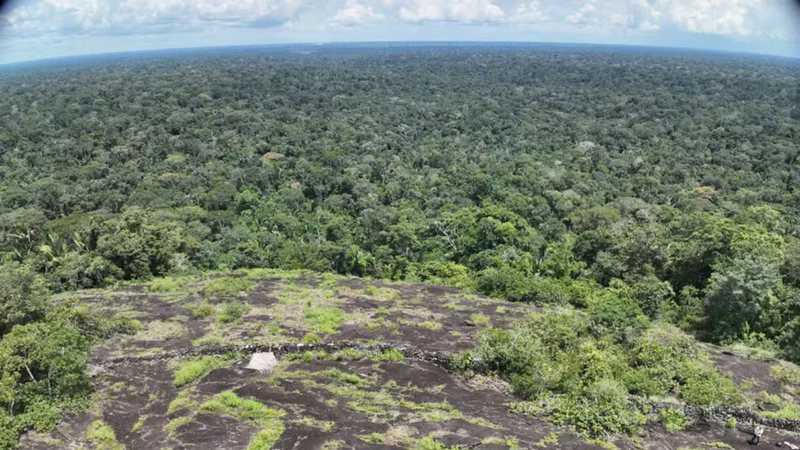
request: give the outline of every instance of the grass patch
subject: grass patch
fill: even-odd
[[[790,363],[784,362],[779,363],[771,366],[770,371],[771,375],[778,381],[785,384],[800,385],[800,367]]]
[[[558,443],[560,434],[557,432],[553,432],[538,440],[534,445],[541,448],[550,448],[556,446]]]
[[[341,309],[337,307],[327,307],[307,306],[304,310],[304,315],[310,328],[316,332],[328,334],[334,334],[345,318],[345,312]]]
[[[262,429],[254,435],[247,450],[266,450],[272,448],[283,432],[285,427],[283,421],[286,412],[279,409],[273,409],[255,400],[243,399],[230,390],[216,395],[199,407],[201,411],[212,412],[250,421]]]
[[[398,349],[393,348],[385,350],[372,359],[378,362],[402,362],[404,359],[404,355]]]
[[[193,420],[193,415],[185,415],[187,416],[182,416],[172,419],[165,425],[164,430],[171,434],[172,434],[180,427],[189,423]]]
[[[85,435],[86,439],[95,445],[95,450],[124,450],[124,447],[118,442],[113,429],[102,420],[96,420],[90,424]]]
[[[212,279],[206,283],[204,291],[208,294],[225,298],[235,296],[242,292],[249,292],[253,286],[253,282],[247,278],[241,277],[222,277]]]
[[[323,339],[317,334],[312,332],[308,332],[310,333],[305,334],[301,340],[301,343],[306,344],[318,344],[323,342]]]
[[[166,277],[152,280],[148,285],[148,291],[155,293],[168,293],[180,291],[184,288],[184,281],[177,279],[173,277]]]
[[[198,304],[187,306],[193,319],[202,319],[207,318],[212,316],[216,313],[216,309],[211,305],[207,303],[201,303],[203,304]]]
[[[152,342],[179,338],[185,335],[186,329],[184,325],[175,321],[167,321],[156,320],[147,322],[143,329],[139,330],[131,339]]]
[[[307,416],[297,420],[293,421],[293,423],[301,424],[308,427],[315,428],[324,432],[329,432],[334,428],[335,423],[331,421],[321,421]]]
[[[442,324],[438,322],[432,321],[424,321],[419,323],[418,322],[418,326],[431,330],[441,330],[442,328]]]
[[[190,391],[185,390],[178,392],[178,393],[168,406],[167,411],[168,414],[184,409],[192,409],[196,408],[197,404],[191,397]]]
[[[149,414],[145,414],[141,416],[140,416],[136,423],[135,423],[130,431],[134,433],[140,430],[144,425],[147,420],[150,416]]]
[[[245,314],[249,311],[250,307],[248,304],[236,301],[230,301],[225,303],[218,315],[218,320],[220,323],[227,324],[237,321]]]
[[[785,395],[781,396],[767,393],[766,391],[761,391],[758,395],[760,401],[763,403],[778,409],[774,411],[761,411],[762,417],[778,419],[793,420],[800,419],[800,405],[796,404],[789,395]]]
[[[470,321],[477,326],[491,326],[491,320],[489,316],[484,314],[478,313],[474,313],[470,315]]]
[[[174,385],[179,388],[187,385],[204,376],[213,370],[224,366],[227,363],[222,358],[214,356],[205,356],[182,361],[175,373]]]

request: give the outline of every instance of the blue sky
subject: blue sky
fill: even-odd
[[[166,48],[306,42],[400,41],[439,40],[568,42],[653,45],[704,48],[785,55],[800,57],[800,2],[793,0],[18,0],[0,12],[0,63],[83,54]]]

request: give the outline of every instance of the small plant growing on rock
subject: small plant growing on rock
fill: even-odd
[[[659,418],[669,432],[681,431],[685,428],[687,421],[682,412],[673,408],[664,408],[659,411]]]
[[[302,338],[301,343],[306,344],[318,344],[323,342],[322,338],[318,335],[316,333],[310,332],[309,332]]]
[[[175,373],[174,385],[179,388],[188,384],[204,376],[213,370],[224,366],[226,362],[222,359],[214,356],[208,356],[187,360],[182,362]]]
[[[96,448],[104,450],[123,450],[124,448],[117,440],[114,430],[102,420],[97,420],[92,422],[86,432],[86,439],[95,444]]]
[[[250,310],[249,305],[239,302],[232,302],[225,303],[218,317],[218,319],[221,323],[226,324],[231,323],[239,319],[246,313]]]

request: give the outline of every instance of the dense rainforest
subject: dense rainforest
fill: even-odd
[[[0,74],[0,275],[8,279],[0,285],[0,350],[19,348],[24,333],[10,331],[52,315],[85,328],[87,321],[41,307],[31,300],[49,292],[106,286],[125,280],[210,270],[260,267],[325,271],[391,279],[450,284],[517,301],[595,309],[613,328],[637,321],[668,321],[710,342],[752,347],[800,361],[800,119],[798,91],[800,63],[787,59],[630,48],[507,45],[443,46],[303,47],[193,51],[174,56],[144,54],[3,70]],[[119,325],[92,327],[97,336]]]

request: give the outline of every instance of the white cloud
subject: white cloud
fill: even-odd
[[[399,17],[403,20],[413,22],[438,21],[478,22],[487,22],[496,21],[505,17],[504,11],[490,0],[407,0],[399,10]]]
[[[190,29],[205,25],[251,26],[256,27],[277,25],[285,22],[303,7],[303,0],[27,0],[6,14],[7,25],[16,33],[31,33],[54,32],[70,33],[83,32],[115,33],[156,31],[163,28],[172,31]]]
[[[674,0],[666,3],[662,0],[660,3],[666,8],[669,19],[678,27],[690,32],[708,34],[749,36],[756,31],[755,25],[751,20],[755,15],[756,10],[763,7],[761,0]]]
[[[599,21],[599,12],[595,4],[595,0],[588,0],[576,11],[566,17],[566,21],[572,24],[583,25],[594,24]]]
[[[347,26],[354,26],[362,24],[376,22],[381,20],[385,17],[373,9],[372,6],[362,4],[357,0],[347,0],[346,5],[333,16],[333,22]]]
[[[510,16],[510,20],[514,22],[525,23],[536,23],[545,21],[549,19],[549,16],[545,13],[539,0],[532,0],[530,1],[524,1],[520,3],[514,11],[514,15]]]
[[[291,29],[309,35],[333,25],[345,26],[352,30],[376,22],[396,27],[433,22],[450,22],[460,24],[495,23],[511,27],[529,24],[545,24],[542,29],[564,33],[585,32],[612,33],[619,30],[632,30],[637,33],[727,36],[791,40],[793,27],[787,18],[792,0],[18,0],[11,9],[0,17],[0,30],[16,37],[60,36],[75,34],[138,34],[202,32],[222,27],[275,28],[291,23]]]

